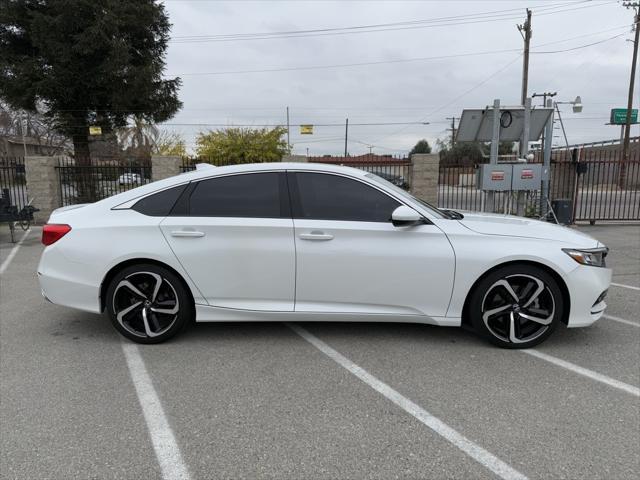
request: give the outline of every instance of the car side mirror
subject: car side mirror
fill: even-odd
[[[402,204],[393,211],[391,220],[394,226],[399,227],[413,226],[425,223],[423,217],[417,212],[411,208]]]

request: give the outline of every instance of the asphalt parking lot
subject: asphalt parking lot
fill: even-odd
[[[104,316],[84,313],[49,304],[40,295],[35,272],[42,246],[38,227],[29,232],[17,249],[10,243],[6,225],[0,226],[0,478],[99,478],[289,478],[293,479],[380,478],[482,479],[486,478],[611,479],[639,478],[640,462],[640,225],[600,225],[579,227],[611,247],[609,262],[615,273],[606,317],[588,329],[561,329],[532,353],[496,349],[461,329],[399,324],[338,324],[226,323],[197,325],[175,340],[163,345],[137,346],[121,339]]]

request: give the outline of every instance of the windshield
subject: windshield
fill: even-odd
[[[447,215],[428,203],[416,197],[415,197],[405,190],[401,188],[373,173],[369,173],[365,176],[374,182],[382,185],[391,190],[400,197],[420,204],[424,207],[437,218],[449,218]]]

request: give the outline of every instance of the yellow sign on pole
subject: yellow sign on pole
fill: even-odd
[[[102,133],[101,127],[99,126],[90,126],[89,129],[89,134],[92,135],[101,135]]]
[[[300,134],[305,134],[309,135],[313,134],[313,125],[300,125]]]

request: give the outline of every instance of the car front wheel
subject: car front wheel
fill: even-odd
[[[113,325],[125,337],[138,343],[150,344],[163,342],[174,336],[186,327],[192,315],[193,309],[190,298],[181,280],[170,271],[157,265],[143,264],[128,267],[119,272],[112,280],[107,291],[107,309]]]
[[[469,306],[469,312],[474,330],[494,344],[504,348],[526,348],[535,346],[548,338],[561,320],[563,314],[564,304],[562,294],[556,280],[541,268],[529,265],[519,265],[515,264],[501,268],[486,276],[477,286],[472,295]]]

